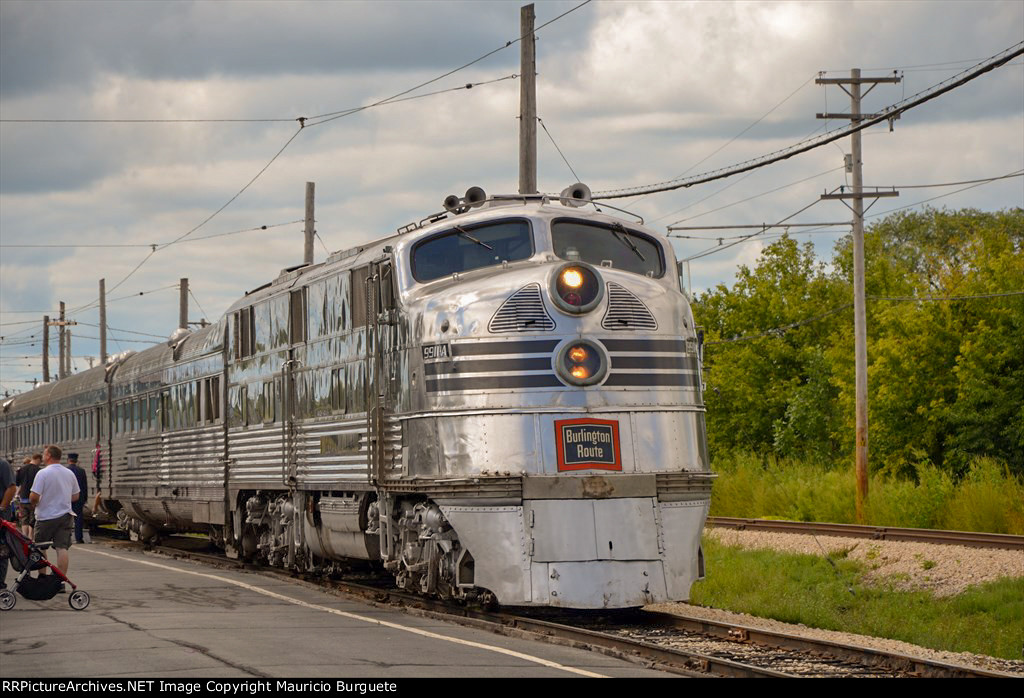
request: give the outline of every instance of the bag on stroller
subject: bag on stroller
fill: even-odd
[[[27,538],[10,522],[0,519],[0,555],[7,557],[13,568],[20,573],[14,582],[13,589],[27,599],[39,601],[51,599],[61,591],[64,583],[69,584],[73,590],[68,599],[71,609],[83,610],[90,604],[90,598],[87,592],[80,590],[54,565],[48,561],[43,551],[51,546],[48,542],[35,543]],[[10,610],[16,603],[16,597],[11,589],[2,589],[0,593],[0,611]],[[49,569],[49,574],[30,574],[45,569]]]

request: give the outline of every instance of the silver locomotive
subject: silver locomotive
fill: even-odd
[[[401,587],[446,598],[493,600],[505,605],[611,608],[687,599],[693,582],[704,575],[700,536],[709,507],[711,483],[707,454],[698,342],[690,307],[680,289],[673,250],[664,238],[642,226],[587,208],[585,186],[556,196],[487,197],[477,188],[445,200],[446,209],[387,238],[333,254],[323,263],[284,270],[273,282],[245,294],[216,324],[8,400],[2,407],[2,451],[11,456],[54,442],[98,460],[93,494],[135,537],[148,538],[175,531],[205,531],[231,555],[298,570],[330,570],[352,559],[380,561]]]

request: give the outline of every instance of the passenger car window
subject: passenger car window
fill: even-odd
[[[529,225],[526,220],[511,220],[472,226],[457,226],[452,230],[422,241],[414,247],[411,254],[413,276],[418,281],[425,282],[449,276],[455,273],[527,259],[532,256],[534,248]]]
[[[596,266],[609,265],[613,268],[661,278],[664,272],[664,263],[660,246],[654,239],[620,225],[609,225],[575,221],[562,220],[553,222],[552,229],[553,250],[558,257],[572,261],[579,260]]]

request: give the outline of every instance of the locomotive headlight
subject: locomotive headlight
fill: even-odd
[[[607,370],[608,362],[604,351],[595,343],[589,340],[572,340],[564,346],[558,353],[555,360],[557,373],[569,384],[583,386],[596,384],[602,380]]]
[[[601,300],[603,293],[603,284],[596,270],[588,265],[581,262],[573,262],[562,266],[558,269],[552,278],[551,287],[551,295],[557,307],[564,312],[572,314],[580,314],[585,313],[595,308]]]
[[[563,270],[561,280],[563,285],[571,289],[578,289],[582,287],[584,282],[583,273],[578,269],[572,267]]]

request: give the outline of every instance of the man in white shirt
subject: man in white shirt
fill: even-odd
[[[52,541],[58,557],[57,566],[66,576],[69,564],[69,551],[73,529],[72,503],[80,497],[80,490],[76,476],[60,463],[62,453],[59,447],[52,445],[45,447],[43,454],[44,467],[36,476],[31,489],[30,499],[35,507],[36,521],[34,540],[38,542]]]

